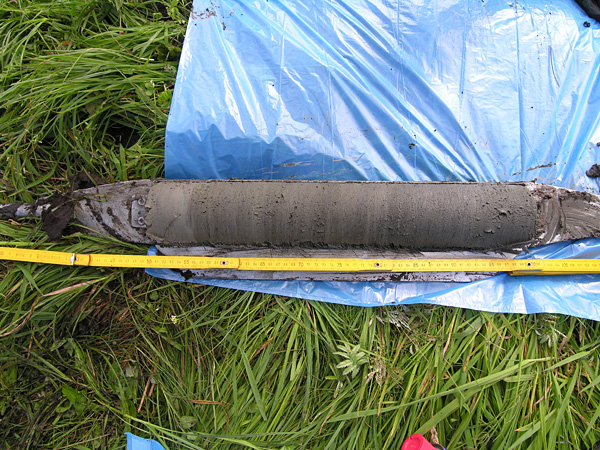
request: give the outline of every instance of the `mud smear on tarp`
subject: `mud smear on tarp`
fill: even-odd
[[[593,164],[586,172],[587,177],[596,178],[600,177],[600,165],[596,164]]]

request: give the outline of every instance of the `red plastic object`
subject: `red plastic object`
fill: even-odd
[[[414,434],[406,439],[401,448],[401,450],[436,450],[422,435],[418,434]]]

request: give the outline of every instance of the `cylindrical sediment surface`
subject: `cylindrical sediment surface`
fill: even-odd
[[[153,185],[148,195],[146,220],[147,226],[146,234],[162,245],[204,245],[234,247],[275,247],[342,248],[346,247],[399,248],[426,250],[468,249],[479,250],[506,248],[531,241],[536,233],[537,202],[523,184],[468,183],[331,182],[307,181],[254,181],[196,180],[160,182]]]

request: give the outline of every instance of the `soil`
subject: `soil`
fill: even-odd
[[[116,125],[107,129],[107,134],[113,137],[115,143],[120,144],[124,147],[128,148],[135,144],[139,140],[140,136],[138,132],[131,128],[126,126]]]
[[[71,191],[82,189],[86,189],[107,183],[100,176],[94,175],[89,175],[84,172],[79,172],[70,178],[69,180],[71,187]]]
[[[54,195],[33,206],[38,211],[42,210],[42,227],[52,239],[57,239],[71,220],[89,229],[127,241],[174,247],[206,246],[224,249],[335,249],[373,249],[435,251],[512,249],[566,240],[600,236],[600,197],[588,193],[530,183],[418,183],[390,182],[193,180],[185,181],[145,180],[105,185]],[[132,201],[144,200],[138,227],[132,221]],[[72,181],[73,186],[85,186],[99,181],[79,176]],[[0,210],[3,216],[15,215],[9,208]]]
[[[69,224],[74,218],[74,211],[75,207],[72,195],[74,190],[84,189],[103,184],[103,180],[97,176],[90,176],[83,172],[79,172],[69,179],[71,188],[66,194],[58,192],[47,198],[42,199],[37,203],[44,204],[49,204],[49,207],[43,210],[41,214],[42,228],[48,235],[49,239],[54,240],[59,239]]]
[[[576,0],[583,10],[587,13],[589,17],[594,19],[600,23],[600,0]],[[591,26],[587,21],[583,25],[587,28]]]
[[[591,168],[586,171],[586,175],[589,177],[594,178],[600,177],[600,165],[596,164],[595,164],[591,166]]]
[[[22,203],[11,203],[13,204],[0,205],[0,218],[13,219],[13,220],[17,218],[16,213],[19,208],[19,207],[23,205]]]
[[[210,180],[153,184],[147,199],[146,234],[160,244],[178,246],[208,244],[214,246],[257,247],[346,248],[356,246],[366,248],[403,248],[425,250],[446,250],[457,249],[484,250],[513,247],[517,244],[531,241],[536,235],[536,202],[524,184],[488,183],[405,183],[371,182],[267,181],[232,181]]]
[[[61,237],[63,232],[69,223],[74,217],[74,205],[72,200],[66,195],[59,193],[54,193],[51,197],[43,199],[44,203],[49,205],[48,209],[43,210],[41,218],[42,222],[41,229],[47,233],[50,240],[55,240]]]
[[[538,239],[535,245],[574,239],[580,239],[600,236],[600,198],[590,193],[542,185],[530,185],[530,189],[537,204],[537,216],[536,223]]]

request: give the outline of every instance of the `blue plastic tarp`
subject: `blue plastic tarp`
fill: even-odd
[[[151,439],[147,439],[141,438],[131,433],[126,433],[127,439],[127,450],[165,450],[163,446],[156,441]]]
[[[458,0],[418,1],[300,1],[195,0],[187,31],[167,126],[165,156],[167,178],[201,178],[444,181],[532,181],[599,193],[599,183],[584,174],[600,155],[600,24],[586,16],[575,2]],[[378,283],[191,280],[195,282],[353,305],[374,306],[424,302],[498,312],[553,312],[600,320],[599,275],[534,278],[499,276],[471,283],[382,282]],[[576,243],[557,244],[534,250],[528,257],[597,257],[600,240],[590,239]],[[180,280],[176,272],[151,270],[150,274]]]

